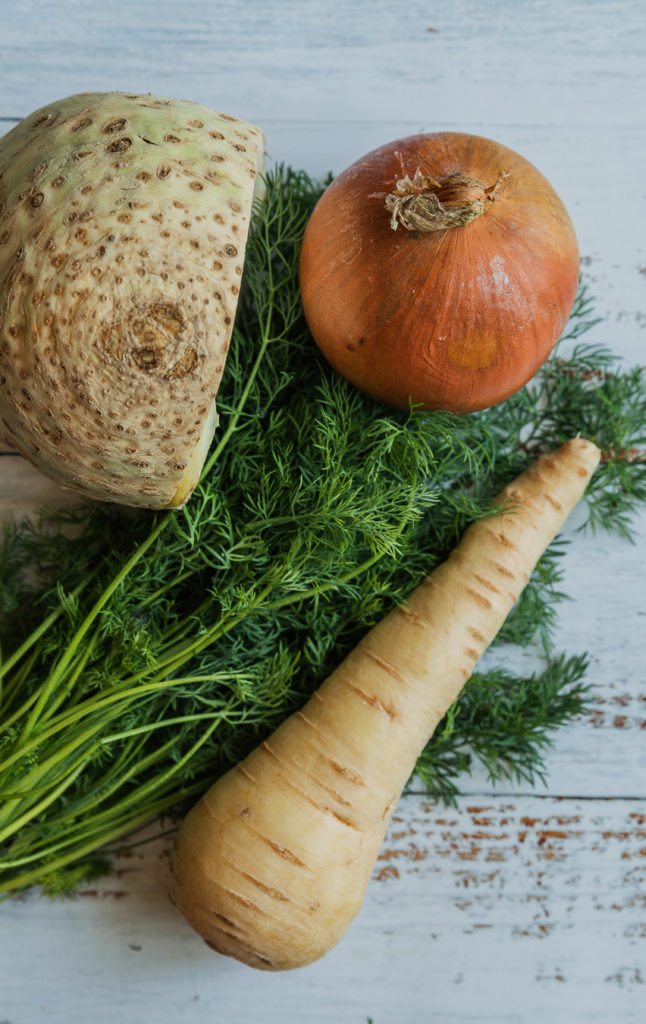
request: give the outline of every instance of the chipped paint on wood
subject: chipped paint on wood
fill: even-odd
[[[533,1024],[544,1016],[558,1024],[608,1024],[612,1021],[641,1021],[646,979],[646,800],[576,800],[525,796],[519,799],[490,795],[476,802],[467,798],[449,810],[419,796],[404,798],[398,806],[359,915],[342,943],[312,967],[280,976],[251,976],[243,966],[214,956],[167,902],[165,895],[170,837],[122,851],[113,876],[82,891],[78,900],[43,904],[33,892],[3,906],[4,934],[12,936],[12,956],[18,971],[8,979],[9,1006],[17,1004],[30,957],[47,954],[50,976],[64,976],[65,943],[51,943],[52,935],[71,936],[79,977],[89,973],[99,953],[105,975],[123,977],[134,969],[131,950],[144,954],[136,962],[141,978],[157,976],[159,963],[166,964],[166,981],[187,1024],[198,1024],[198,1013],[217,1012],[241,982],[246,1013],[269,998],[287,1007],[283,1020],[326,1022],[329,1018],[308,1015],[312,1005],[331,1007],[330,984],[344,996],[337,1019],[346,1024],[361,1022],[372,1007],[374,1023],[399,1024],[409,1020],[497,1024]],[[428,1018],[428,997],[432,990],[434,1018]],[[169,1024],[172,1018],[162,1009],[156,1019]],[[190,1002],[194,992],[200,992],[199,1007]],[[108,1017],[90,1018],[108,1024]]]

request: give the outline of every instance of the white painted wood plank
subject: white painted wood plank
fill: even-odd
[[[1,907],[0,962],[13,965],[3,976],[0,1013],[19,1024],[86,1022],[111,1024],[118,1019],[133,1024],[199,1024],[212,1019],[234,1024],[270,1024],[277,1020],[346,1024],[398,1024],[432,1020],[446,1024],[533,1024],[546,1018],[557,1024],[610,1024],[643,1021],[645,963],[646,801],[464,799],[457,810],[447,810],[411,796],[400,804],[370,884],[363,908],[340,945],[315,965],[282,975],[260,974],[209,951],[166,900],[168,839],[140,848],[119,860],[117,876],[71,900],[48,903],[31,894]]]
[[[35,515],[42,507],[55,508],[72,504],[77,498],[70,491],[62,489],[39,471],[26,460],[16,454],[3,454],[0,446],[0,524],[6,520],[18,521],[27,515]]]
[[[584,3],[549,0],[456,0],[450,5],[411,0],[404,7],[385,0],[291,0],[224,3],[200,0],[180,10],[174,0],[144,0],[126,5],[117,0],[81,5],[75,0],[62,0],[54,6],[45,3],[17,4],[4,3],[2,48],[3,104],[12,103],[7,115],[24,115],[31,105],[90,88],[178,93],[253,120],[278,117],[287,121],[382,122],[401,118],[416,121],[539,124],[643,124],[643,42],[646,14],[641,0],[588,0]]]

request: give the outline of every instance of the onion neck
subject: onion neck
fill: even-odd
[[[409,231],[416,233],[443,230],[464,226],[484,214],[495,199],[506,174],[501,173],[494,185],[487,187],[479,180],[458,171],[438,180],[427,176],[417,169],[412,179],[407,175],[397,180],[395,190],[386,196],[385,205],[391,216],[390,227],[396,230],[399,224]]]

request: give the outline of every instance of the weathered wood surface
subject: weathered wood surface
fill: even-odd
[[[232,1024],[298,1023],[401,1024],[529,1024],[547,1018],[558,1024],[643,1022],[646,1012],[646,683],[644,656],[646,515],[640,517],[636,546],[609,537],[577,535],[566,556],[564,588],[574,599],[562,609],[558,641],[567,652],[588,651],[596,704],[591,714],[558,735],[546,788],[493,790],[482,774],[471,778],[456,810],[435,807],[420,796],[406,797],[400,805],[361,913],[341,946],[314,966],[285,976],[258,975],[209,952],[177,915],[166,898],[167,841],[156,841],[119,860],[117,876],[74,901],[49,903],[33,894],[0,906],[0,1020],[18,1024],[196,1022],[214,1018]],[[146,91],[189,98],[258,122],[266,131],[269,156],[319,174],[340,169],[373,145],[422,129],[463,129],[499,139],[532,160],[552,181],[572,213],[581,245],[584,275],[603,321],[588,338],[609,343],[630,365],[643,360],[646,255],[643,241],[646,84],[646,7],[641,0],[524,0],[457,0],[453,5],[357,0],[256,0],[226,4],[201,0],[184,9],[169,0],[33,2],[28,5],[0,3],[0,132],[37,106],[73,92],[95,89]],[[17,456],[0,453],[0,518],[70,499]],[[529,656],[510,651],[508,658],[531,666]]]
[[[315,1024],[414,1024],[418,1022],[511,1024],[540,1022],[614,1024],[643,1023],[646,976],[644,894],[646,875],[646,808],[643,800],[590,801],[486,796],[462,801],[459,810],[440,809],[421,799],[406,799],[395,817],[363,907],[342,943],[315,965],[284,975],[253,973],[238,963],[214,955],[177,915],[166,897],[168,841],[138,848],[119,860],[116,877],[70,901],[46,904],[33,894],[2,907],[3,965],[1,1012],[11,1024],[112,1023],[118,1019],[133,1024],[202,1024],[206,1019],[238,1024],[311,1021]]]

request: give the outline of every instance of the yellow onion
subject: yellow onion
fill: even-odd
[[[232,333],[253,198],[263,163],[264,143],[261,131],[251,124],[192,103],[145,95],[97,93],[70,97],[35,111],[0,140],[0,431],[27,458],[62,485],[90,497],[144,507],[178,506],[185,502],[197,482],[217,421],[215,401]]]
[[[300,282],[306,318],[314,339],[333,367],[363,391],[395,407],[408,408],[410,403],[431,409],[467,412],[493,406],[520,389],[545,361],[562,332],[575,300],[579,273],[579,253],[574,229],[565,207],[546,178],[524,158],[494,141],[463,133],[445,132],[407,137],[375,149],[342,172],[325,191],[314,210],[305,232],[300,261]]]

